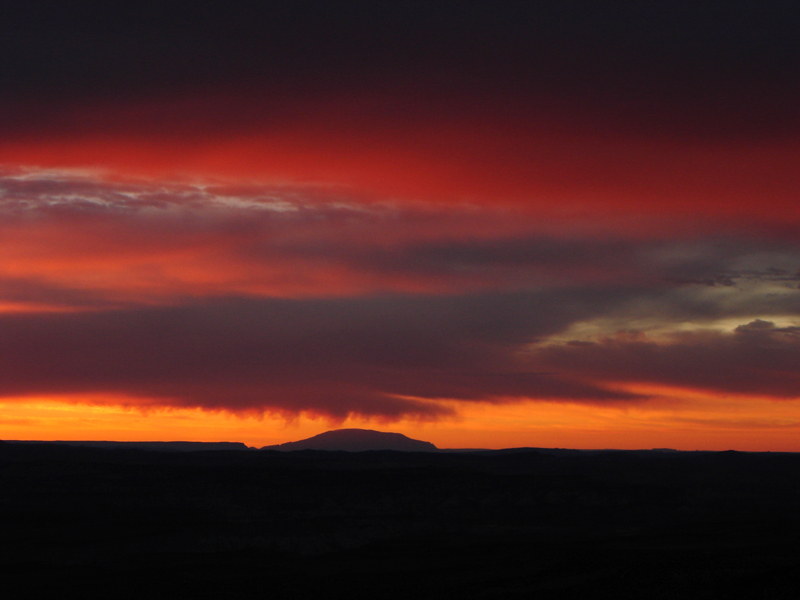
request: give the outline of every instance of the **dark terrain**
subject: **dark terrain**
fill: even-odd
[[[212,598],[797,598],[800,594],[800,455],[782,454],[527,450],[465,453],[211,451],[179,452],[41,444],[0,444],[0,575],[6,597],[56,597],[68,592],[79,597]]]
[[[434,452],[438,450],[436,446],[429,442],[412,439],[402,434],[361,429],[339,429],[325,432],[307,439],[270,446],[263,447],[262,450],[294,451],[301,450],[329,450],[353,452],[358,452],[380,450],[388,450],[408,452]]]

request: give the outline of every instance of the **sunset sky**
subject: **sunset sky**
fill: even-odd
[[[800,451],[800,14],[793,3],[698,2],[398,3],[370,2],[154,3],[150,2],[4,2],[0,8],[0,439],[62,439],[239,441],[258,446],[300,439],[336,427],[360,427],[399,432],[446,447],[678,448]]]

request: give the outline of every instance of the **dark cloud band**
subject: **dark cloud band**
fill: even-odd
[[[625,388],[640,383],[786,398],[798,397],[797,336],[794,326],[770,326],[767,319],[796,321],[800,315],[800,244],[790,231],[779,237],[741,230],[668,226],[646,236],[621,224],[547,221],[525,212],[463,205],[447,206],[357,200],[335,190],[137,181],[115,182],[84,175],[17,170],[0,177],[0,395],[7,397],[70,394],[125,396],[136,402],[244,411],[315,412],[341,418],[350,414],[435,418],[455,409],[439,400],[505,402],[524,398],[589,402],[629,402],[643,399]],[[615,336],[617,329],[640,329],[638,336]]]

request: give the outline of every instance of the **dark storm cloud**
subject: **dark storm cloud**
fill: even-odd
[[[540,372],[520,353],[530,340],[560,331],[573,320],[599,311],[614,299],[589,292],[579,301],[564,302],[559,296],[520,294],[439,298],[417,297],[301,301],[297,300],[225,301],[173,308],[70,314],[3,315],[0,319],[0,394],[5,396],[96,392],[130,394],[173,405],[236,410],[311,410],[339,417],[352,413],[396,417],[402,415],[436,416],[446,408],[397,396],[437,399],[480,400],[527,397],[562,398],[594,401],[634,399],[634,395],[560,377],[557,373]]]
[[[643,383],[705,390],[718,393],[739,394],[791,399],[800,397],[800,328],[795,326],[777,327],[774,323],[759,319],[739,326],[733,332],[699,331],[672,334],[665,340],[648,340],[645,336],[623,335],[596,342],[575,342],[544,347],[537,351],[532,359],[548,368],[571,374],[598,385],[617,383]]]
[[[645,397],[620,390],[619,385],[646,384],[695,388],[710,392],[800,398],[800,330],[757,319],[730,332],[704,331],[673,333],[654,339],[632,331],[592,342],[555,343],[550,339],[572,325],[608,314],[623,301],[630,301],[631,292],[584,290],[567,293],[488,294],[454,297],[399,296],[332,300],[222,300],[178,307],[65,314],[6,314],[0,318],[0,396],[103,393],[129,395],[131,404],[180,406],[237,411],[311,411],[339,418],[354,414],[399,418],[411,415],[432,419],[453,409],[425,399],[504,402],[522,398],[595,402],[631,402]]]
[[[594,239],[590,236],[578,239],[540,233],[483,239],[423,241],[396,248],[374,247],[368,252],[359,252],[354,248],[323,248],[332,256],[338,256],[347,263],[382,272],[403,272],[436,276],[475,274],[516,277],[520,283],[531,283],[535,280],[523,278],[526,271],[542,278],[544,274],[577,276],[583,278],[612,279],[643,282],[669,287],[677,285],[735,286],[739,281],[782,282],[790,283],[800,280],[797,272],[772,266],[770,260],[800,265],[800,243],[749,236],[722,236],[699,239],[692,236],[650,240],[626,239],[624,234],[612,239],[605,237]],[[312,244],[285,250],[299,254],[323,252]],[[751,269],[735,268],[736,262],[751,257],[755,263]]]

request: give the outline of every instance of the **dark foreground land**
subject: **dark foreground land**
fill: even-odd
[[[57,597],[65,592],[81,597],[185,598],[800,598],[800,454],[612,452],[593,453],[532,451],[474,454],[371,452],[360,453],[225,451],[178,453],[41,445],[0,444],[0,575],[5,597]]]

